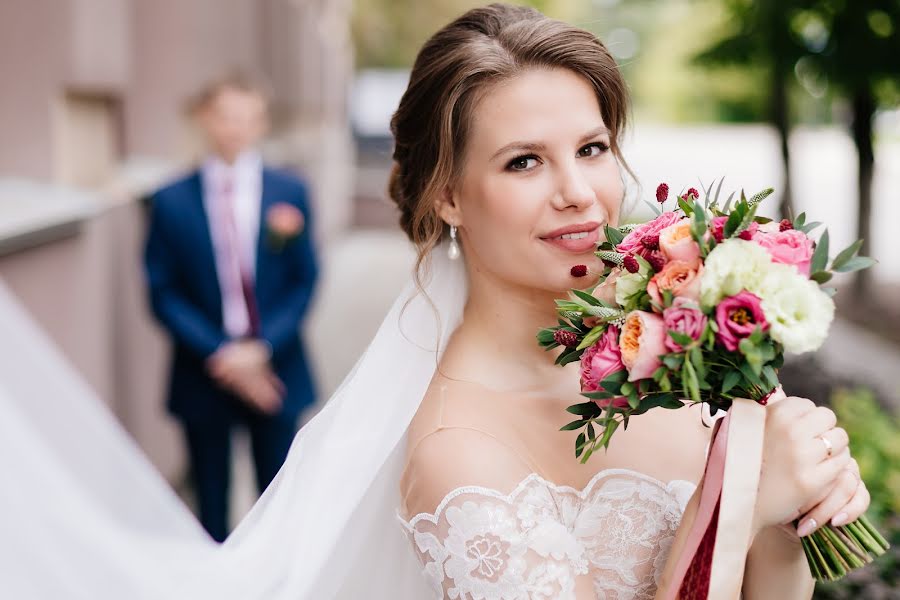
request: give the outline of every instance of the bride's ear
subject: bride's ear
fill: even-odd
[[[459,226],[462,225],[462,215],[457,196],[449,185],[446,185],[435,202],[438,215],[443,221],[449,225]]]

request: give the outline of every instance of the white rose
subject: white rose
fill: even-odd
[[[615,285],[615,299],[617,304],[622,307],[626,306],[629,297],[646,288],[647,284],[647,275],[640,272],[632,274],[624,271],[616,280]]]
[[[821,346],[825,339],[834,316],[835,308],[833,301],[816,283],[798,274],[795,269],[788,265],[776,265],[764,281],[759,293],[762,308],[770,327],[769,332],[772,338],[784,345],[786,352],[801,353],[816,350]]]
[[[734,238],[725,241],[714,248],[706,258],[701,279],[701,301],[704,307],[713,307],[724,297],[732,296],[746,290],[762,297],[760,293],[764,280],[775,265],[772,261],[769,252],[753,242]]]

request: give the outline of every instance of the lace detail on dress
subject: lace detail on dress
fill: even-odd
[[[456,488],[443,499],[434,514],[419,514],[408,522],[401,518],[436,598],[469,600],[575,599],[575,581],[584,575],[590,578],[598,599],[639,600],[653,597],[684,509],[696,486],[690,482],[677,480],[666,484],[637,472],[623,469],[610,469],[596,474],[583,491],[556,485],[533,473],[527,477],[508,495],[483,487]]]

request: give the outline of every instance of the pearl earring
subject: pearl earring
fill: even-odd
[[[455,260],[459,258],[460,254],[460,249],[459,245],[457,241],[457,227],[454,225],[450,225],[450,238],[451,240],[448,249],[448,256],[451,260]]]

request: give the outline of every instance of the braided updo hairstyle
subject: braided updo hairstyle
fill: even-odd
[[[389,194],[400,209],[400,225],[417,249],[416,275],[420,276],[425,258],[440,241],[446,227],[438,214],[438,200],[460,171],[473,109],[489,88],[530,68],[566,68],[583,77],[594,88],[604,122],[610,132],[611,150],[622,165],[619,140],[625,126],[628,103],[627,87],[613,58],[603,44],[590,32],[545,16],[532,8],[497,3],[469,11],[433,35],[420,50],[413,67],[409,84],[391,121],[391,129],[394,140],[393,165],[389,182]]]

